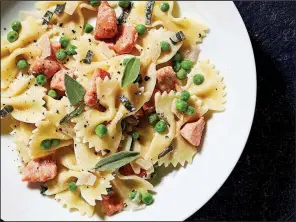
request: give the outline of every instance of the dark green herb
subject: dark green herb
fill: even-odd
[[[139,152],[125,151],[121,151],[123,152],[119,152],[112,155],[104,158],[99,161],[94,168],[95,170],[100,171],[104,171],[117,169],[131,162],[137,158],[140,154]]]
[[[0,115],[1,119],[2,117],[6,117],[10,115],[10,113],[14,110],[13,106],[9,105],[5,106],[0,110]]]
[[[141,74],[139,74],[135,81],[132,83],[137,83],[141,84],[142,83],[142,79]]]
[[[123,76],[121,82],[121,87],[123,88],[129,84],[134,82],[137,78],[140,71],[141,64],[140,59],[136,58],[137,57],[133,57],[128,60],[124,70]]]
[[[136,110],[135,108],[130,102],[124,95],[121,95],[119,98],[120,100],[128,111],[132,112]]]
[[[147,25],[151,24],[152,18],[153,9],[155,1],[148,1],[146,2],[145,13],[145,18],[146,16],[145,24]]]
[[[65,81],[65,85],[66,93],[71,105],[74,106],[78,104],[84,99],[85,91],[84,87],[75,80],[68,75],[65,75],[64,80]]]
[[[62,4],[57,4],[54,12],[55,14],[59,14],[63,13],[66,5],[66,3]]]
[[[68,122],[69,122],[69,120],[79,115],[83,112],[85,105],[83,102],[82,104],[70,113],[68,114],[60,120],[60,125],[62,125]]]
[[[44,14],[43,19],[43,21],[42,25],[46,25],[49,24],[51,17],[52,19],[53,13],[54,12],[48,11]]]
[[[120,15],[117,19],[118,24],[122,24],[126,22],[126,20],[128,17],[133,6],[133,3],[131,2],[128,7],[127,7],[123,9],[121,14]]]
[[[172,44],[176,45],[177,43],[182,41],[186,39],[186,38],[183,32],[182,31],[178,31],[180,32],[175,33],[175,36],[171,38],[170,39],[172,43]]]
[[[44,195],[45,193],[48,189],[49,188],[43,185],[41,185],[40,188],[40,194]]]
[[[163,157],[169,153],[173,151],[173,145],[171,144],[170,146],[161,153],[158,155],[158,159],[162,158]]]
[[[89,64],[91,63],[93,58],[94,54],[91,50],[88,50],[88,51],[85,58],[83,60],[84,63]]]

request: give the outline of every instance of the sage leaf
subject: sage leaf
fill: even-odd
[[[70,119],[71,119],[79,115],[83,112],[85,105],[83,102],[82,104],[79,105],[81,106],[79,106],[74,110],[68,114],[60,120],[60,125],[62,125],[70,121]]]
[[[173,145],[172,144],[167,148],[163,151],[163,152],[158,155],[158,159],[160,159],[165,156],[169,153],[173,151]]]
[[[102,159],[95,165],[94,169],[98,171],[105,171],[117,169],[131,162],[137,158],[140,154],[139,152],[127,151],[122,151],[109,156]]]
[[[4,108],[0,110],[0,115],[1,119],[2,117],[6,117],[10,115],[10,113],[14,110],[13,106],[9,105],[7,105],[3,107]]]
[[[43,18],[43,22],[42,25],[48,25],[53,15],[53,12],[49,11],[48,11],[44,14]]]
[[[75,80],[68,75],[65,75],[64,81],[65,83],[66,93],[68,98],[71,105],[74,106],[78,104],[83,100],[85,93],[85,91],[84,87]]]
[[[135,57],[133,57],[129,59],[125,67],[123,75],[121,82],[121,87],[123,88],[129,84],[134,82],[137,78],[140,71],[140,66],[141,64],[139,59]]]
[[[145,11],[145,15],[146,19],[145,20],[145,24],[147,25],[151,24],[152,18],[153,9],[155,1],[147,1],[146,4]]]

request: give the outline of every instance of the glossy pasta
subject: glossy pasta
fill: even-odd
[[[157,167],[180,166],[192,163],[194,157],[198,152],[206,122],[205,114],[209,111],[221,111],[225,110],[226,94],[223,78],[210,61],[198,58],[199,48],[208,31],[207,26],[191,19],[174,17],[173,9],[178,3],[170,1],[133,1],[106,2],[92,1],[41,1],[36,4],[36,11],[20,12],[21,22],[14,22],[11,31],[1,39],[1,118],[13,118],[17,123],[12,125],[12,135],[23,164],[22,180],[29,182],[42,182],[41,194],[52,196],[65,208],[78,210],[82,215],[93,216],[97,205],[101,206],[102,212],[109,216],[123,210],[140,209],[153,203],[153,185],[150,179],[157,175]],[[87,24],[89,16],[98,14],[96,23]]]

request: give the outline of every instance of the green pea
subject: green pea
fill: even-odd
[[[192,115],[195,114],[195,110],[194,107],[190,106],[188,106],[186,112],[184,112],[188,115]]]
[[[187,76],[187,71],[185,69],[181,68],[177,73],[177,78],[181,80],[185,79]]]
[[[146,31],[146,29],[145,25],[141,24],[138,24],[136,27],[136,29],[139,35],[144,35]]]
[[[138,132],[133,132],[132,135],[133,139],[137,140],[139,137],[140,136]]]
[[[11,27],[14,31],[19,32],[22,26],[21,22],[17,20],[16,20],[12,22]]]
[[[67,55],[71,56],[69,55],[74,55],[78,53],[76,51],[77,47],[73,45],[69,45],[66,50]]]
[[[67,48],[68,44],[69,46],[70,40],[67,36],[62,36],[59,41],[61,44],[63,48]]]
[[[130,199],[131,200],[135,198],[137,193],[137,191],[135,190],[131,190],[133,191],[130,191],[129,195],[128,195]]]
[[[169,10],[170,6],[168,3],[164,2],[165,3],[162,3],[160,7],[161,11],[166,12]]]
[[[204,76],[201,74],[197,74],[193,76],[193,82],[195,85],[199,85],[203,83],[204,81]]]
[[[173,67],[174,71],[177,72],[181,69],[181,63],[179,62],[174,62]]]
[[[75,182],[72,182],[68,184],[68,187],[69,191],[73,192],[74,191],[76,190],[77,186]]]
[[[21,70],[23,70],[27,68],[28,66],[28,64],[26,60],[24,59],[20,59],[17,63],[17,68]]]
[[[96,0],[91,0],[90,3],[91,6],[95,7],[99,6],[101,2]]]
[[[57,92],[55,90],[51,89],[50,89],[47,94],[49,96],[53,98],[56,98],[57,96]]]
[[[121,8],[125,8],[129,7],[130,3],[130,1],[119,1],[118,4]]]
[[[52,146],[58,146],[60,143],[60,139],[52,139]]]
[[[161,133],[165,131],[167,127],[166,123],[164,122],[166,121],[161,120],[157,122],[154,128],[156,132]]]
[[[88,24],[86,24],[84,29],[85,33],[91,33],[93,31],[94,27],[92,25]]]
[[[108,129],[107,128],[105,125],[101,124],[99,124],[95,129],[96,136],[97,135],[100,137],[106,136],[107,134]]]
[[[36,81],[38,85],[44,85],[47,81],[47,79],[45,75],[41,74],[40,74],[36,77]]]
[[[15,42],[19,37],[18,33],[15,31],[9,31],[7,35],[7,40],[10,42]]]
[[[193,62],[189,60],[183,60],[181,63],[181,67],[186,70],[189,71],[193,66]]]
[[[181,62],[181,54],[180,53],[176,53],[173,58],[173,61],[180,62]]]
[[[143,193],[142,196],[142,202],[147,205],[150,205],[153,201],[154,200],[152,194],[148,193]]]
[[[148,119],[149,124],[153,124],[157,121],[158,121],[159,118],[158,118],[157,114],[153,114],[149,116]]]
[[[160,43],[161,51],[164,52],[168,51],[172,48],[171,47],[169,43],[165,41],[161,41]]]
[[[188,91],[184,90],[185,91],[182,91],[180,95],[180,99],[186,102],[188,101],[190,97],[190,93]]]
[[[178,111],[185,112],[186,111],[188,106],[186,102],[182,100],[178,99],[176,102],[176,108]]]
[[[46,139],[47,140],[43,140],[41,143],[41,147],[43,150],[47,150],[51,148],[52,144],[52,140]]]
[[[65,59],[67,57],[67,53],[66,50],[63,49],[59,49],[56,53],[56,58],[61,61]]]

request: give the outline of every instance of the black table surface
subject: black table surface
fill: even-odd
[[[189,218],[189,220],[222,220],[226,221],[249,220],[263,221],[267,220],[278,221],[296,221],[295,216],[295,100],[296,52],[295,48],[296,32],[296,2],[234,2],[244,21],[252,42],[256,62],[258,89],[255,116],[248,142],[240,159],[234,170],[221,188],[202,208]]]

